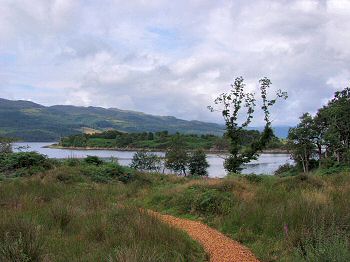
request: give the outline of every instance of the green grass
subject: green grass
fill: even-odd
[[[174,181],[168,182],[154,188],[140,201],[140,205],[145,205],[150,208],[180,216],[185,216],[201,220],[214,227],[249,247],[262,261],[350,261],[349,239],[350,235],[350,207],[349,203],[350,195],[350,176],[348,172],[331,176],[304,175],[285,178],[262,176],[259,180],[248,177],[236,176],[224,179]],[[329,250],[327,256],[324,255],[325,250]]]
[[[168,226],[136,208],[126,205],[127,195],[133,191],[132,186],[115,181],[107,184],[94,184],[90,179],[74,172],[70,175],[78,177],[68,183],[60,178],[63,170],[55,169],[29,179],[11,180],[0,182],[0,261],[126,261],[130,262],[147,261],[205,261],[206,257],[201,247],[193,241],[184,233]]]
[[[169,227],[141,212],[137,207],[148,208],[190,219],[202,221],[249,247],[261,261],[350,261],[349,239],[350,235],[350,173],[345,169],[336,173],[325,170],[319,170],[314,173],[284,177],[251,175],[247,176],[231,175],[224,179],[207,179],[189,178],[166,175],[136,172],[120,166],[116,163],[100,163],[99,161],[70,159],[63,162],[50,162],[50,170],[33,169],[40,161],[27,161],[28,157],[22,158],[8,156],[14,161],[3,163],[11,163],[1,176],[0,183],[0,236],[0,261],[9,261],[7,257],[15,257],[20,261],[38,261],[47,259],[54,261],[204,261],[205,257],[203,250],[183,233]],[[23,171],[24,177],[12,175],[18,173],[13,163],[29,164],[28,168],[37,174]]]

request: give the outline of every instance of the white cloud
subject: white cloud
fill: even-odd
[[[206,108],[219,93],[225,91],[236,76],[245,76],[249,90],[256,91],[259,78],[267,76],[272,79],[274,89],[282,88],[290,93],[288,101],[277,105],[274,111],[274,124],[294,124],[302,112],[308,111],[313,112],[332,95],[335,89],[343,88],[350,78],[349,64],[350,60],[350,1],[301,0],[201,1],[119,1],[115,0],[87,1],[49,0],[27,1],[1,0],[0,5],[0,89],[2,96],[13,99],[21,97],[45,104],[63,104],[90,105],[131,109],[155,114],[172,115],[183,118],[210,121],[221,121],[220,116],[208,112]]]

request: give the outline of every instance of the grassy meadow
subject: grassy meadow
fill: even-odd
[[[83,165],[76,167],[63,165],[30,177],[22,177],[4,178],[0,183],[0,261],[24,261],[119,261],[123,262],[156,261],[206,261],[206,256],[202,248],[184,233],[168,226],[137,208],[126,205],[130,195],[134,195],[136,189],[135,185],[127,185],[115,179],[111,179],[107,182],[96,182],[84,173]]]
[[[225,179],[191,180],[166,183],[153,189],[151,193],[144,197],[140,204],[153,209],[188,218],[201,220],[249,247],[257,257],[263,261],[349,261],[350,257],[349,241],[350,231],[350,207],[349,203],[350,195],[350,173],[344,173],[331,176],[305,175],[283,178],[267,176],[233,176]]]
[[[70,159],[59,163],[48,159],[34,163],[25,158],[27,167],[12,164],[19,161],[17,156],[16,160],[2,160],[2,168],[7,162],[7,169],[1,169],[0,194],[0,261],[30,261],[208,261],[202,248],[184,233],[169,227],[144,213],[140,208],[147,208],[191,219],[202,221],[249,247],[261,261],[350,261],[349,239],[350,235],[350,173],[346,171],[334,173],[319,171],[306,175],[302,174],[286,177],[246,175],[231,175],[223,179],[190,178],[148,173],[140,173],[120,166],[116,163],[102,163],[95,159],[83,160]]]

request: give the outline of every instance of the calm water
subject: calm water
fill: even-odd
[[[14,147],[23,146],[28,146],[28,148],[21,151],[35,151],[46,155],[50,158],[83,158],[88,155],[92,155],[104,158],[117,158],[120,164],[125,165],[129,165],[131,161],[132,157],[135,152],[127,151],[94,150],[79,150],[59,149],[45,148],[43,147],[52,144],[52,143],[23,142],[25,143],[16,143]],[[288,154],[261,154],[258,160],[253,161],[246,165],[242,173],[247,174],[253,173],[258,174],[272,174],[281,165],[288,163],[293,163]],[[226,173],[223,167],[224,155],[208,154],[207,157],[210,166],[208,170],[210,177],[224,177]],[[164,152],[157,152],[157,155],[164,156]]]

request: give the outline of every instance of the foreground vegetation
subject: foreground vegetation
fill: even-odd
[[[249,247],[257,257],[264,261],[349,261],[350,257],[349,239],[350,235],[350,220],[348,200],[350,196],[350,179],[349,172],[330,176],[316,175],[299,175],[285,178],[262,176],[234,176],[223,179],[195,180],[180,180],[176,182],[165,183],[154,188],[140,203],[150,208],[185,217],[202,220]]]
[[[292,175],[287,177],[281,176],[231,175],[224,179],[204,179],[147,173],[142,173],[120,166],[116,163],[105,163],[92,156],[84,160],[70,159],[60,162],[51,160],[34,153],[9,153],[2,157],[0,191],[1,216],[0,231],[0,261],[12,261],[8,257],[16,257],[18,261],[82,261],[205,261],[205,256],[202,249],[184,234],[161,223],[141,211],[139,207],[152,209],[191,219],[201,220],[247,246],[263,261],[350,261],[349,239],[350,235],[350,172],[345,168],[341,170],[324,169],[310,174]],[[3,163],[12,163],[4,168]]]
[[[130,197],[136,194],[139,189],[140,179],[135,175],[131,176],[128,172],[118,165],[101,163],[97,164],[93,161],[85,161],[69,160],[63,163],[53,163],[48,159],[43,159],[46,164],[51,164],[51,169],[40,170],[40,163],[35,172],[24,172],[22,160],[22,168],[12,168],[2,169],[2,180],[0,184],[0,261],[125,261],[129,262],[150,261],[205,261],[206,257],[201,247],[185,234],[158,221],[153,217],[137,208],[127,205]],[[25,163],[27,169],[33,171],[38,162]],[[40,157],[34,153],[21,153],[27,155],[27,160],[31,154],[32,159]],[[12,154],[11,159],[18,154]]]

